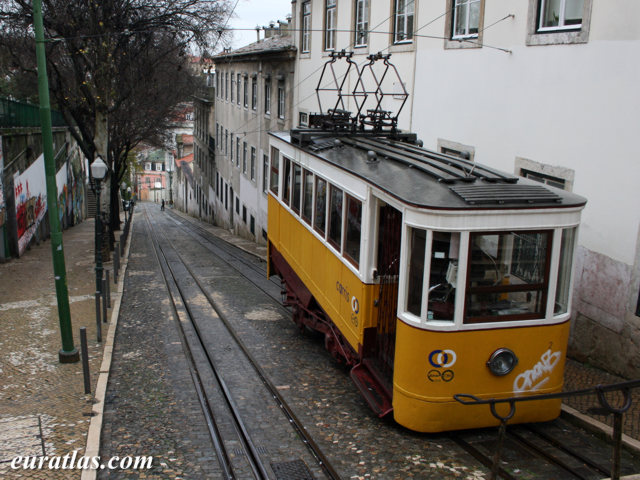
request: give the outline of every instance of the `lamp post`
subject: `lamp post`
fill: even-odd
[[[102,286],[102,274],[103,270],[102,263],[102,226],[100,201],[101,181],[105,178],[108,168],[106,164],[100,156],[98,155],[90,167],[92,176],[94,180],[97,198],[96,202],[95,235],[95,261],[96,265],[95,269],[96,273],[96,292],[101,292]]]
[[[48,79],[46,69],[46,60],[44,32],[41,0],[33,0],[33,16],[36,45],[36,52],[38,79],[38,84],[43,152],[45,168],[47,203],[51,232],[51,246],[57,305],[62,344],[62,348],[59,352],[59,362],[64,363],[73,363],[79,360],[79,350],[74,346],[71,321],[62,236],[58,216],[55,159],[53,151],[53,142]]]
[[[174,170],[172,164],[167,165],[167,172],[169,175],[169,206],[173,206],[172,185],[172,174]]]

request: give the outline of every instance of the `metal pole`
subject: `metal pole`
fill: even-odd
[[[106,287],[106,283],[105,279],[102,280],[103,284],[102,297],[103,298],[102,307],[103,316],[102,320],[104,324],[108,321],[107,318],[107,300]]]
[[[96,290],[95,295],[96,317],[96,326],[97,338],[97,342],[102,342],[101,321],[101,311],[100,296],[100,292]]]
[[[47,203],[51,233],[51,246],[59,320],[62,344],[62,348],[59,352],[59,362],[64,363],[73,363],[79,361],[79,353],[73,341],[65,263],[61,231],[58,217],[56,176],[54,155],[48,80],[46,68],[45,45],[42,12],[42,0],[33,0],[33,8],[38,77],[38,86],[40,102],[40,113],[42,129],[42,137],[45,166],[47,197]]]
[[[118,274],[120,267],[119,262],[120,264],[120,248],[119,241],[116,241],[114,252],[114,284],[117,284],[117,280]]]
[[[110,285],[110,272],[107,268],[105,271],[106,277],[105,281],[106,293],[107,298],[108,308],[111,308],[111,304]]]
[[[95,235],[96,239],[95,244],[95,249],[96,265],[95,269],[96,273],[96,290],[102,293],[102,275],[103,271],[102,262],[102,229],[101,212],[100,201],[101,181],[95,178],[97,201],[95,223]]]
[[[84,394],[91,394],[91,387],[89,366],[88,349],[87,342],[86,327],[80,327],[80,336],[82,356],[82,362],[84,382]]]

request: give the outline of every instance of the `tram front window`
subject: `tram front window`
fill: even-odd
[[[529,232],[472,233],[470,238],[465,309],[465,323],[543,318],[545,310],[548,285],[551,231]]]

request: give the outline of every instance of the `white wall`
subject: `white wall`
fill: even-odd
[[[420,38],[415,75],[419,82],[412,101],[426,114],[414,115],[413,129],[424,141],[426,147],[437,148],[438,137],[475,147],[475,160],[513,172],[516,156],[546,164],[575,169],[574,192],[588,197],[580,239],[583,246],[628,264],[634,263],[640,217],[640,190],[634,180],[640,176],[640,155],[637,150],[640,72],[640,62],[636,61],[640,47],[640,22],[628,20],[640,18],[640,1],[594,2],[589,40],[587,44],[526,46],[527,22],[527,2],[486,1],[485,26],[513,12],[516,18],[505,20],[483,32],[485,44],[508,49],[512,54],[489,48],[445,50],[441,40]],[[424,23],[442,12],[444,2],[432,2],[422,10],[420,22]],[[443,34],[445,22],[444,17],[430,26],[428,33]]]

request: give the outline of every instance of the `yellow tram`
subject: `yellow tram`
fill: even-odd
[[[465,406],[454,400],[454,394],[472,394],[482,399],[561,392],[569,331],[573,263],[581,212],[587,202],[582,197],[419,147],[411,136],[394,140],[386,136],[317,133],[310,131],[271,134],[271,170],[268,219],[269,275],[280,275],[286,290],[286,302],[293,307],[294,322],[324,333],[327,350],[351,366],[351,377],[378,416],[392,415],[399,424],[416,431],[433,432],[498,425],[487,405]],[[560,415],[560,399],[519,403],[513,422],[547,421]]]

